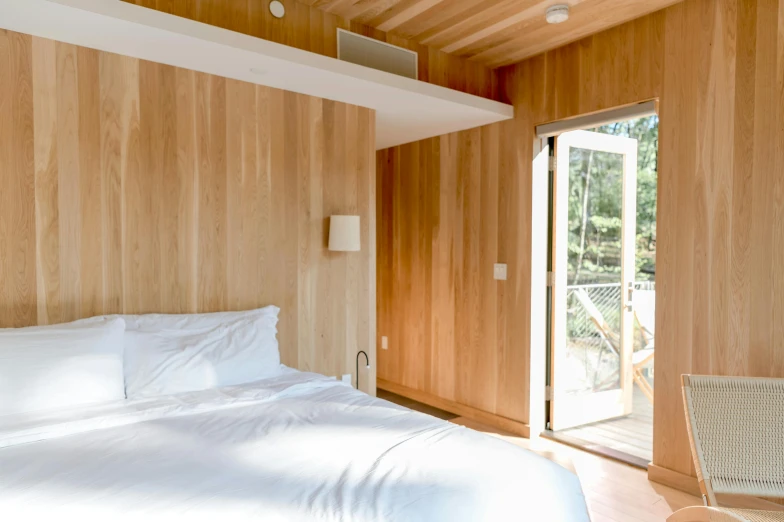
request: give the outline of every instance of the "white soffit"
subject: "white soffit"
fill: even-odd
[[[15,31],[91,48],[342,102],[376,109],[376,148],[380,149],[513,118],[513,106],[350,63],[115,0],[0,0],[0,27]],[[265,71],[261,74],[252,73],[250,69]]]

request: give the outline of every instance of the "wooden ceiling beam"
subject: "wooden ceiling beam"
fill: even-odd
[[[364,3],[360,0],[331,0],[329,3],[323,6],[316,5],[313,7],[317,7],[327,12],[341,16],[357,4],[360,4]]]
[[[440,48],[482,29],[489,24],[495,23],[514,14],[517,10],[522,0],[489,0],[485,3],[475,6],[429,29],[417,37],[423,44]],[[540,0],[525,0],[529,2],[535,2]]]
[[[483,28],[465,36],[462,38],[442,48],[443,51],[450,53],[459,51],[474,43],[493,36],[512,26],[539,16],[544,16],[544,4],[547,2],[537,1],[533,1],[529,7],[510,16],[506,16],[495,23],[487,25]]]
[[[370,25],[374,26],[383,31],[391,31],[419,15],[432,8],[435,8],[445,0],[404,0],[395,6],[377,20],[370,20]]]
[[[356,22],[378,28],[369,22],[393,8],[401,0],[374,0],[372,1],[360,1],[351,9],[343,13],[338,13],[342,16]]]
[[[470,16],[474,12],[484,9],[491,8],[495,4],[497,0],[446,0],[440,3],[436,9],[431,9],[412,18],[405,23],[397,27],[393,32],[417,41],[421,41],[422,34],[434,26],[441,24],[448,20],[455,23]]]

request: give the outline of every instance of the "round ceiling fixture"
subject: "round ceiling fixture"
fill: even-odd
[[[282,18],[285,14],[285,6],[281,1],[277,0],[272,0],[269,5],[269,9],[272,15],[277,18]]]
[[[569,6],[565,4],[557,4],[549,7],[546,11],[545,17],[547,22],[551,24],[556,24],[561,23],[569,19]]]

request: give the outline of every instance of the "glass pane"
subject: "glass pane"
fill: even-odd
[[[572,147],[570,151],[569,178],[569,212],[567,303],[567,350],[566,355],[568,392],[573,393],[590,393],[620,388],[621,260],[621,236],[623,155],[582,149]]]

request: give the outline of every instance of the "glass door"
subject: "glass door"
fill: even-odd
[[[633,405],[633,376],[634,324],[633,299],[635,267],[637,146],[637,139],[579,130],[560,134],[556,140],[556,162],[554,188],[553,241],[552,341],[550,429],[559,430],[631,414]],[[598,252],[586,252],[586,233],[605,235],[604,247]],[[594,263],[592,280],[580,280],[584,263]],[[588,197],[601,199],[592,203],[589,207],[606,209],[593,215],[588,215]],[[600,189],[587,190],[591,183]]]

